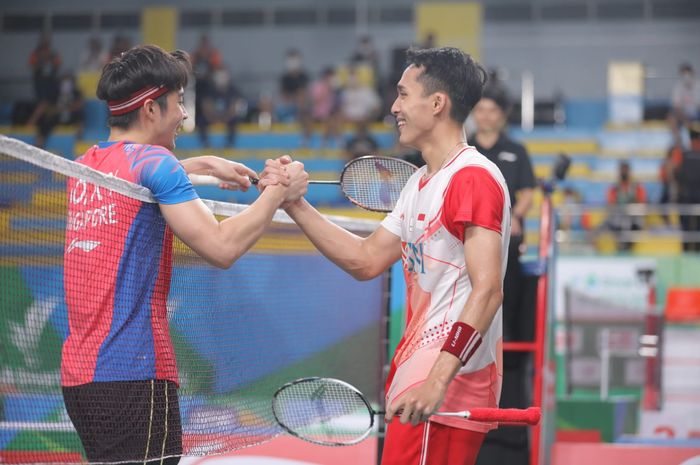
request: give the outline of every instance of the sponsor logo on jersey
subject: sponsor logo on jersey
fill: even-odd
[[[408,272],[425,274],[423,247],[423,243],[419,243],[405,242],[404,255],[405,266]]]

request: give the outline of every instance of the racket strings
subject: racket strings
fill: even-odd
[[[330,445],[350,444],[364,439],[373,425],[372,413],[359,393],[348,386],[324,380],[305,380],[305,381],[289,385],[279,391],[273,401],[273,411],[279,422],[293,434],[314,442]]]
[[[341,187],[346,196],[362,207],[369,210],[389,212],[393,209],[405,184],[415,171],[415,166],[400,159],[369,157],[357,159],[350,163],[345,169],[341,178]]]

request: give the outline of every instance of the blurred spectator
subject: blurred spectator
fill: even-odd
[[[568,214],[566,215],[560,215],[559,228],[565,231],[578,231],[584,228],[584,224],[583,217],[579,215]],[[562,193],[563,195],[561,203],[562,206],[574,206],[582,204],[582,198],[579,192],[572,187],[568,186],[563,189]]]
[[[215,70],[219,69],[222,64],[221,54],[216,48],[212,46],[209,36],[202,33],[197,49],[192,52],[191,56],[192,66],[195,78],[195,124],[200,130],[200,136],[206,141],[207,125],[209,124],[203,115],[202,102],[209,89],[212,84],[212,76]]]
[[[663,162],[660,167],[659,173],[659,177],[662,187],[661,196],[658,202],[662,205],[679,203],[679,195],[678,170],[683,158],[683,149],[680,140],[676,140],[673,146],[669,149]],[[669,217],[665,212],[662,217],[667,226],[670,222]]]
[[[612,186],[608,190],[607,200],[609,205],[624,205],[634,203],[644,203],[647,201],[646,192],[643,186],[633,181],[632,178],[630,165],[628,161],[622,161],[619,163],[618,176],[618,181]]]
[[[377,89],[381,80],[379,56],[377,51],[370,36],[363,36],[360,40],[356,49],[351,56],[351,62],[356,64],[363,63],[369,66],[372,71],[372,83]]]
[[[437,40],[436,35],[435,33],[431,31],[426,36],[424,40],[420,46],[420,48],[428,49],[437,47]]]
[[[619,165],[618,176],[618,181],[608,189],[607,202],[610,207],[623,207],[630,204],[641,203],[647,203],[646,191],[642,185],[633,181],[629,162],[625,161],[621,161]],[[629,231],[642,230],[642,217],[631,215],[623,211],[611,212],[606,224],[610,230],[623,233]],[[623,239],[618,241],[620,250],[630,250],[633,241]]]
[[[107,61],[108,56],[106,52],[103,52],[101,38],[94,36],[89,39],[87,49],[82,52],[79,63],[78,72],[85,73],[89,73],[100,72]]]
[[[690,148],[682,153],[682,160],[678,169],[679,191],[679,203],[688,204],[700,205],[700,123],[694,123],[689,126],[690,144]],[[682,231],[700,234],[700,215],[680,215]],[[691,240],[689,239],[684,242],[684,250],[689,251],[700,252],[700,240],[696,239]]]
[[[501,95],[508,100],[508,105],[510,106],[507,88],[502,78],[501,74],[497,68],[491,68],[488,70],[487,81],[487,86],[491,95]],[[464,131],[468,139],[472,139],[477,130],[477,125],[474,118],[475,111],[472,111],[468,116],[464,124]],[[510,107],[508,107],[506,117],[506,125],[510,111]]]
[[[500,169],[508,186],[511,205],[511,234],[507,265],[504,283],[503,324],[504,340],[516,340],[521,330],[518,325],[524,309],[522,305],[525,282],[525,278],[520,261],[520,256],[524,251],[524,222],[533,200],[536,183],[529,156],[524,146],[510,139],[505,132],[507,119],[511,108],[510,99],[503,87],[486,85],[481,99],[474,108],[473,113],[476,131],[473,137],[469,139],[469,143],[490,160]]]
[[[306,110],[307,104],[309,78],[307,73],[303,68],[302,58],[300,52],[294,48],[287,51],[285,61],[285,70],[280,79],[280,89],[282,101],[278,109],[278,120],[287,122],[299,119],[300,115]]]
[[[330,142],[339,136],[338,121],[339,93],[335,80],[335,70],[331,67],[327,67],[321,73],[318,79],[311,84],[311,113],[313,121],[324,125],[324,131],[322,145],[334,145]]]
[[[201,115],[198,127],[201,141],[205,147],[209,147],[208,129],[211,124],[222,123],[226,125],[227,135],[225,146],[232,147],[235,143],[236,131],[238,122],[245,113],[247,105],[240,92],[233,83],[230,72],[224,68],[215,70],[211,78],[211,85],[207,86],[201,101]]]
[[[207,34],[201,34],[197,49],[193,51],[191,58],[192,66],[196,79],[200,81],[206,82],[210,80],[214,71],[222,66],[222,60],[221,53],[211,44],[211,40]]]
[[[302,146],[307,146],[311,133],[308,96],[309,77],[303,66],[301,53],[295,49],[291,49],[286,52],[285,63],[285,71],[280,78],[280,83],[281,101],[277,107],[277,120],[284,122],[289,122],[298,121],[302,126],[303,137],[302,138]]]
[[[29,120],[29,124],[35,124],[43,113],[48,104],[55,101],[58,93],[58,75],[61,64],[61,59],[58,53],[52,50],[50,38],[47,34],[42,34],[39,39],[37,46],[32,52],[29,59],[29,64],[32,70],[33,82],[36,104],[37,104],[33,114]]]
[[[107,62],[111,62],[115,57],[119,57],[122,53],[131,48],[131,40],[127,37],[120,34],[116,34],[113,39],[109,51],[108,50]]]
[[[376,118],[380,109],[381,102],[375,90],[369,85],[361,83],[357,76],[355,67],[351,66],[348,71],[348,76],[347,83],[341,94],[341,110],[344,120],[353,123],[368,123]]]
[[[272,126],[274,110],[274,104],[272,96],[269,92],[263,92],[260,96],[255,112],[257,113],[256,119],[259,127],[263,130],[268,131]]]
[[[35,145],[41,148],[44,147],[49,136],[53,130],[58,125],[76,125],[78,138],[82,137],[84,118],[84,103],[82,94],[78,88],[73,74],[67,73],[62,75],[58,87],[58,91],[55,100],[47,102],[37,120],[37,136]]]
[[[346,142],[345,147],[347,159],[350,160],[355,158],[372,154],[376,154],[378,147],[376,140],[370,134],[367,123],[363,122],[357,122],[356,127],[355,134]]]
[[[678,138],[678,133],[682,127],[687,127],[690,122],[696,121],[700,120],[700,82],[696,79],[693,67],[688,63],[682,63],[679,68],[680,79],[674,86],[672,94],[671,124],[674,137]]]

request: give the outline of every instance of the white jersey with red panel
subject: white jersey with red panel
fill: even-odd
[[[502,276],[505,272],[510,234],[510,202],[505,180],[496,166],[472,147],[465,147],[429,179],[425,181],[426,167],[419,169],[405,186],[395,209],[382,222],[382,227],[401,237],[403,266],[407,289],[405,332],[396,350],[387,382],[387,406],[392,403],[409,389],[423,382],[431,369],[452,327],[462,312],[472,289],[467,271],[463,241],[465,224],[472,224],[498,231],[502,238]],[[482,336],[483,342],[472,357],[451,382],[439,411],[460,411],[478,407],[498,407],[502,377],[502,311],[500,307],[489,328]],[[478,423],[458,418],[432,417],[432,421],[455,427],[485,432],[493,428],[493,424]]]

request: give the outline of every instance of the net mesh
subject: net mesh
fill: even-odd
[[[348,199],[361,207],[372,211],[389,212],[393,209],[405,184],[417,169],[414,165],[397,158],[379,157],[367,156],[369,157],[361,157],[350,162],[344,170],[341,177],[341,188]]]
[[[379,400],[386,278],[358,283],[321,256],[281,211],[256,246],[227,271],[209,266],[176,238],[172,238],[172,254],[167,254],[168,232],[149,191],[0,135],[1,196],[0,227],[0,460],[63,463],[85,461],[87,456],[68,413],[62,384],[79,388],[92,379],[101,383],[97,392],[81,393],[78,411],[93,418],[108,437],[124,429],[139,430],[148,418],[135,398],[137,389],[108,383],[147,378],[177,381],[183,455],[201,455],[227,452],[263,442],[281,433],[270,406],[273,394],[283,383],[305,376],[324,376],[344,379],[359,387],[374,402]],[[157,409],[171,407],[167,387],[145,385]],[[375,222],[331,217],[336,223],[362,234],[376,227]],[[243,211],[244,205],[205,202],[220,218]],[[86,231],[106,227],[114,241],[94,241]],[[137,459],[127,450],[138,446],[116,446],[114,462]],[[168,431],[146,430],[150,438],[174,435],[179,422],[173,419]],[[72,340],[73,334],[90,334],[85,340]],[[173,259],[171,277],[167,274],[169,256]],[[118,244],[129,243],[126,255]],[[122,407],[121,414],[104,408]],[[103,416],[95,420],[94,408]]]
[[[564,367],[565,384],[569,394],[585,395],[590,394],[599,395],[601,389],[616,394],[630,394],[639,395],[641,390],[654,374],[649,372],[649,363],[651,359],[642,356],[644,336],[660,337],[660,316],[653,308],[616,302],[607,297],[597,296],[568,287],[565,290],[565,306],[564,325],[559,350],[567,358],[560,366]]]
[[[358,442],[366,437],[374,423],[372,413],[358,391],[345,383],[330,379],[308,379],[286,385],[275,396],[273,402],[273,410],[278,421],[294,434],[312,442],[329,445],[344,445]]]

